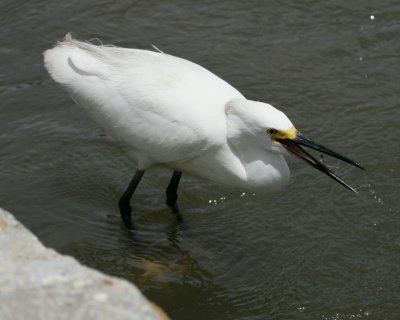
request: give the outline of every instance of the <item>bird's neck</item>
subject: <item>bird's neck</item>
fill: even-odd
[[[267,189],[271,190],[278,189],[288,183],[290,173],[286,161],[282,155],[267,149],[265,146],[261,145],[252,133],[245,130],[244,131],[242,126],[238,126],[237,123],[229,123],[228,119],[227,128],[227,137],[229,145],[243,167],[245,174],[245,185],[250,189],[258,190]]]
[[[249,189],[271,189],[269,190],[279,189],[288,183],[290,173],[287,164],[282,155],[269,151],[256,144],[249,143],[241,140],[239,141],[234,139],[231,140],[231,144],[244,168],[246,175],[246,184]]]

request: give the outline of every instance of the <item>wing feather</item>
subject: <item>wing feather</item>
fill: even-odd
[[[67,35],[64,41],[44,53],[45,65],[51,76],[69,92],[77,103],[85,109],[93,119],[108,132],[129,146],[136,155],[134,157],[140,166],[144,167],[159,163],[167,163],[187,160],[196,157],[210,148],[217,147],[225,137],[226,126],[225,121],[225,103],[231,99],[243,97],[239,92],[223,80],[196,64],[164,53],[134,49],[128,49],[109,46],[98,46],[78,41]]]

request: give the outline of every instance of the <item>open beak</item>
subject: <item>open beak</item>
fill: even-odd
[[[287,150],[299,157],[308,163],[315,168],[324,173],[336,181],[352,191],[356,193],[358,192],[353,188],[347,184],[326,166],[321,162],[316,159],[310,154],[301,147],[300,145],[308,147],[341,160],[359,168],[363,170],[365,169],[356,162],[345,156],[339,154],[325,147],[318,143],[314,142],[307,138],[297,131],[296,138],[292,139],[288,138],[276,138],[276,142],[277,141],[283,145]]]

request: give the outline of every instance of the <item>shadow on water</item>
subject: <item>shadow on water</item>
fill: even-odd
[[[153,246],[152,241],[142,241],[139,248],[137,240],[132,243],[136,248],[136,256],[142,260],[142,272],[135,278],[135,282],[149,298],[153,297],[170,312],[168,313],[172,318],[177,317],[183,313],[189,319],[194,317],[213,318],[221,318],[224,313],[227,314],[233,309],[233,305],[228,300],[221,297],[221,292],[223,289],[214,282],[212,273],[204,267],[193,256],[190,250],[183,248],[180,242],[184,233],[187,232],[189,227],[184,220],[180,221],[173,219],[169,224],[165,231],[166,241],[164,250],[169,251],[161,261],[159,253],[149,257],[148,248]]]
[[[224,296],[224,289],[215,283],[212,272],[202,265],[201,260],[193,256],[192,251],[185,244],[185,239],[190,238],[190,229],[195,227],[184,220],[177,220],[170,210],[166,209],[144,215],[136,214],[140,217],[134,220],[135,226],[134,230],[127,230],[124,224],[120,221],[118,216],[112,215],[110,221],[115,232],[110,236],[117,238],[110,241],[112,247],[105,247],[104,243],[96,244],[90,242],[64,246],[62,251],[75,257],[85,264],[116,276],[125,278],[133,283],[150,299],[164,308],[172,319],[181,317],[183,313],[186,318],[232,319],[232,311],[236,307]],[[204,250],[199,243],[200,251]],[[157,223],[162,221],[162,225]]]

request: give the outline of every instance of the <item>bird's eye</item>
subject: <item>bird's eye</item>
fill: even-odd
[[[272,136],[276,134],[277,132],[277,130],[272,128],[270,128],[266,130],[268,134]]]

